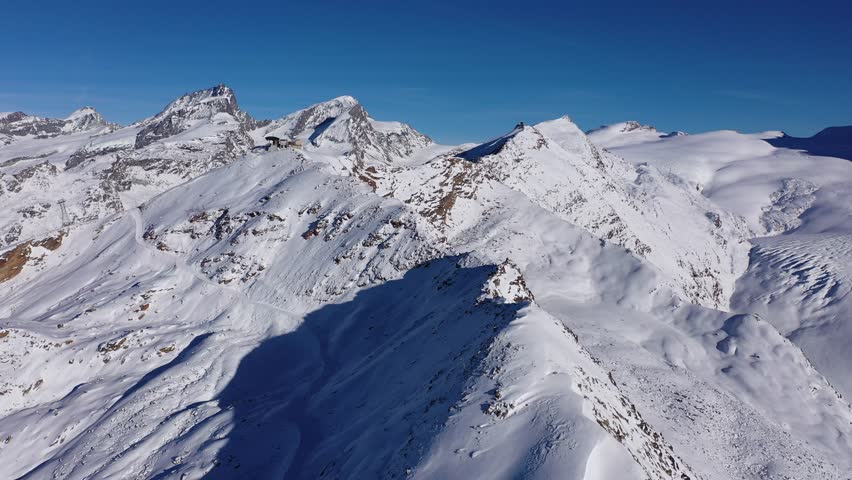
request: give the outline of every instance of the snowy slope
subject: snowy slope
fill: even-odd
[[[0,253],[0,478],[455,478],[692,479],[847,478],[852,468],[852,410],[845,399],[843,363],[831,364],[847,337],[848,232],[843,229],[843,167],[828,158],[832,175],[794,176],[808,159],[798,151],[763,149],[757,136],[671,137],[604,150],[566,118],[517,128],[480,146],[439,146],[404,123],[377,121],[352,97],[339,97],[272,121],[256,121],[238,108],[232,89],[221,85],[182,96],[157,115],[118,130],[20,138],[0,149],[0,155],[33,156],[3,165],[4,200],[25,205],[42,190],[63,189],[74,224],[58,225],[54,192]],[[107,178],[119,203],[82,218],[79,208]],[[761,198],[762,208],[724,204],[720,188]],[[275,150],[263,138],[302,139],[304,147]],[[777,176],[751,192],[762,168]],[[761,159],[786,157],[785,170],[761,163]],[[772,229],[787,231],[783,236],[752,239]],[[6,211],[3,225],[24,224]],[[776,196],[769,184],[788,187]],[[33,175],[14,177],[34,165]]]
[[[841,149],[851,144],[844,136],[830,133],[845,131],[836,127],[810,138],[805,145],[779,132],[748,134],[725,131],[668,139],[657,143],[614,148],[614,152],[635,163],[649,163],[663,170],[670,171],[691,182],[715,203],[743,216],[755,233],[748,272],[739,280],[731,305],[734,310],[757,313],[803,349],[807,356],[846,397],[852,395],[852,378],[843,366],[852,361],[852,353],[847,347],[852,321],[852,303],[848,294],[851,262],[848,253],[852,247],[852,163],[845,159],[811,155],[805,147],[819,151],[826,148]]]

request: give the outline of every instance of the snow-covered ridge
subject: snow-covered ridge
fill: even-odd
[[[748,232],[743,221],[712,204],[679,178],[666,176],[649,165],[634,167],[621,159],[597,148],[570,119],[564,117],[532,126],[519,125],[509,133],[458,155],[477,164],[476,170],[520,192],[546,209],[608,241],[619,244],[658,267],[670,280],[669,285],[694,302],[724,309],[732,292],[734,280],[745,270]],[[673,231],[684,233],[691,242],[685,242],[672,236]]]

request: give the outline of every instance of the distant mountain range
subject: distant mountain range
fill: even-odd
[[[663,133],[633,120],[584,132],[567,117],[510,128],[484,144],[441,145],[403,123],[375,120],[355,98],[342,96],[272,120],[256,120],[240,108],[233,89],[221,85],[180,96],[159,113],[128,126],[113,125],[88,106],[61,120],[0,112],[0,370],[0,478],[529,478],[618,479],[848,478],[852,467],[852,379],[846,367],[852,360],[852,171],[850,127],[833,127],[805,140],[774,132]]]

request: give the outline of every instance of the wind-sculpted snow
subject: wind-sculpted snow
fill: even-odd
[[[852,379],[846,367],[852,359],[852,354],[847,347],[852,330],[852,248],[852,237],[840,234],[805,234],[764,238],[756,241],[751,254],[751,267],[739,282],[739,289],[732,302],[738,310],[756,312],[773,324],[779,331],[797,344],[826,376],[847,398],[852,396]]]
[[[732,132],[717,132],[616,149],[631,162],[649,162],[693,181],[707,197],[743,215],[756,234],[773,236],[753,239],[748,271],[739,280],[730,306],[736,311],[757,313],[800,347],[832,384],[848,397],[852,392],[852,378],[842,366],[848,364],[848,343],[852,315],[848,306],[849,252],[852,248],[852,211],[849,200],[852,196],[852,164],[845,159],[813,156],[809,153],[782,148],[789,139],[776,131],[750,136]],[[813,138],[824,137],[841,144],[843,128],[830,128]]]
[[[852,410],[840,393],[847,394],[849,247],[848,162],[774,148],[761,138],[730,133],[665,137],[636,123],[605,129],[616,154],[600,148],[566,118],[516,129],[481,146],[441,146],[404,124],[374,120],[353,97],[339,97],[272,121],[256,121],[238,108],[233,91],[222,85],[182,96],[157,115],[126,128],[98,127],[92,109],[82,109],[63,121],[81,132],[16,136],[1,149],[4,245],[0,253],[0,477],[33,479],[146,478],[334,478],[811,479],[846,479],[852,468]],[[267,135],[303,144],[278,149],[266,143]],[[65,199],[72,223],[62,226],[57,200]],[[781,235],[753,240],[755,233]]]

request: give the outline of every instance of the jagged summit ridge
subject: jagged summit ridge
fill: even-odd
[[[646,125],[634,120],[628,120],[628,121],[605,125],[587,131],[586,134],[589,135],[606,131],[616,131],[619,133],[625,133],[637,131],[657,132],[656,128],[650,125]]]
[[[100,116],[94,107],[89,106],[85,106],[76,110],[69,115],[65,120],[73,120],[91,115],[95,115]]]

